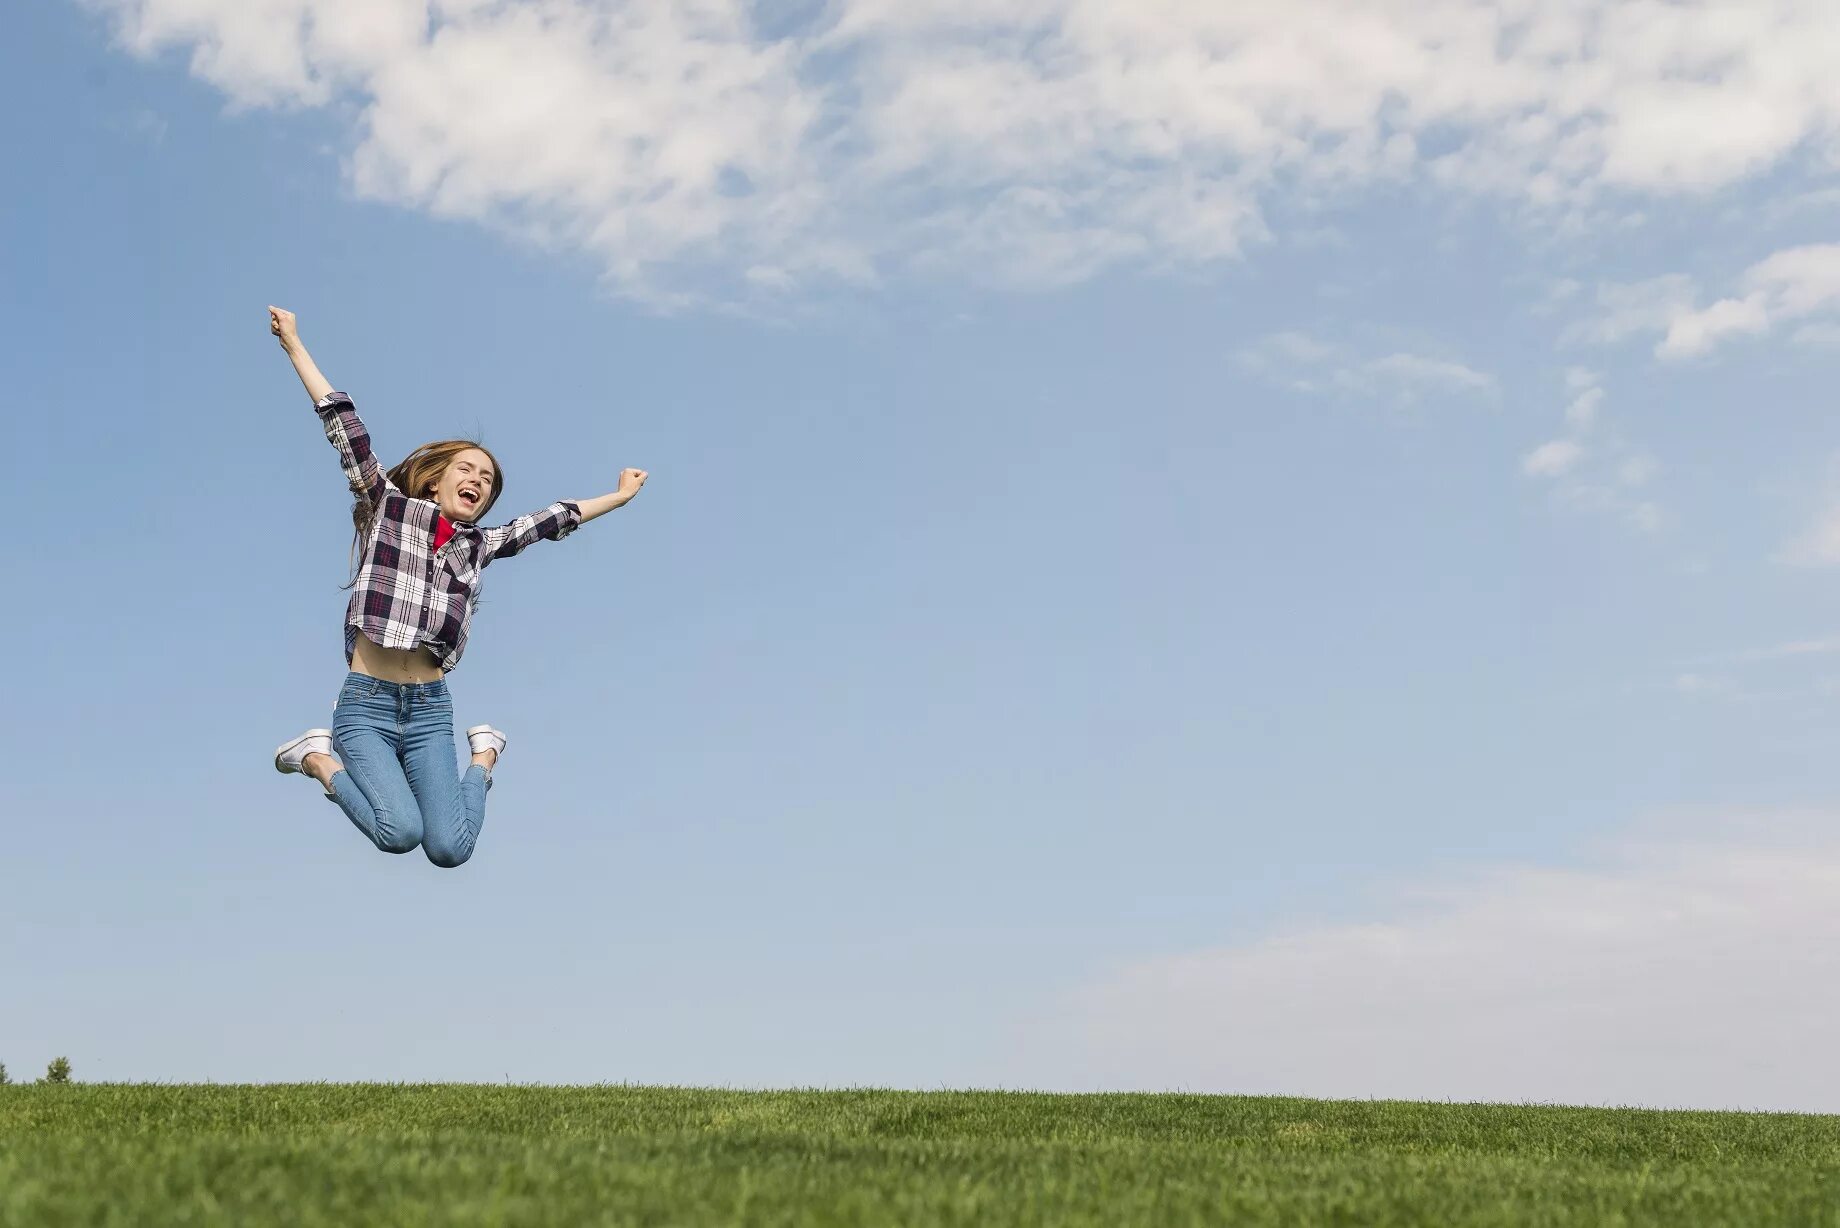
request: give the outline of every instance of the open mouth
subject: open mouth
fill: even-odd
[[[463,505],[469,510],[476,508],[479,502],[479,493],[464,489],[459,492],[458,496]]]

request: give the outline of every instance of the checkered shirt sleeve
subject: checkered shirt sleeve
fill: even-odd
[[[581,520],[579,504],[561,500],[537,512],[521,516],[506,525],[483,529],[483,554],[487,561],[512,557],[539,540],[561,540],[579,527]]]
[[[314,404],[322,420],[326,436],[339,454],[341,465],[355,495],[362,493],[374,507],[380,504],[387,492],[395,490],[372,451],[368,432],[356,411],[351,398],[346,393],[334,391]]]

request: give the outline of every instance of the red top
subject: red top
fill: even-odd
[[[443,514],[437,513],[436,525],[434,539],[434,548],[438,552],[454,534],[455,526]]]

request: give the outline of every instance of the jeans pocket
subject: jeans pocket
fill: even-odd
[[[370,703],[384,684],[379,680],[365,676],[348,676],[341,687],[335,708],[340,705],[354,705]]]

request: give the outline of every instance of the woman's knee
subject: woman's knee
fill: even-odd
[[[421,843],[421,835],[419,831],[407,829],[380,828],[375,842],[381,851],[394,854],[404,854],[414,851]]]
[[[424,852],[430,862],[440,868],[456,868],[468,861],[472,853],[471,847],[445,840],[428,840],[423,843]]]
[[[424,841],[424,825],[418,809],[405,813],[389,808],[377,807],[373,810],[375,825],[375,842],[382,851],[397,854],[410,853]]]

